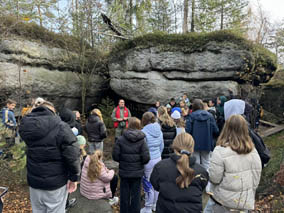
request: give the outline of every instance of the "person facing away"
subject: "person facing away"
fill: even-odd
[[[202,212],[202,193],[206,186],[208,181],[208,174],[206,170],[196,162],[194,157],[192,155],[194,148],[194,141],[191,135],[187,133],[182,133],[177,135],[172,146],[174,153],[170,158],[165,159],[156,164],[153,170],[150,180],[155,190],[159,191],[159,195],[156,209],[156,213],[176,212],[183,213],[191,213]]]
[[[75,115],[71,110],[67,108],[64,108],[59,111],[59,115],[62,121],[68,124],[75,136],[77,136],[79,132],[77,128],[76,127]]]
[[[96,200],[100,199],[105,198],[109,199],[109,203],[112,205],[118,202],[118,197],[114,197],[117,188],[118,178],[115,174],[114,170],[109,170],[103,162],[103,152],[100,150],[96,150],[93,155],[88,155],[84,163],[81,176],[80,185],[80,191],[81,195],[82,195],[88,199],[92,200]]]
[[[8,99],[6,102],[6,108],[5,106],[2,110],[2,121],[1,134],[3,138],[4,139],[5,139],[7,144],[12,145],[15,143],[16,130],[17,124],[14,113],[14,111],[13,111],[16,106],[16,101],[12,100],[13,99]]]
[[[171,145],[173,141],[176,136],[177,132],[175,124],[173,120],[169,115],[166,107],[161,106],[161,107],[158,108],[158,120],[161,127],[162,133],[163,131],[164,149],[162,155],[162,159],[167,158],[168,158],[171,153],[173,152],[171,148]]]
[[[130,110],[126,107],[125,106],[125,101],[122,99],[119,100],[119,104],[113,111],[111,117],[114,122],[115,134],[115,138],[117,141],[117,138],[121,136],[123,132],[123,130],[127,128],[128,126],[128,121],[131,116]]]
[[[73,112],[75,115],[75,126],[78,130],[78,135],[82,135],[83,134],[83,130],[81,122],[81,115],[79,111],[75,110]]]
[[[198,163],[202,165],[207,170],[209,166],[209,155],[210,151],[213,151],[215,145],[213,137],[218,135],[219,131],[217,126],[215,120],[211,114],[203,109],[204,106],[202,100],[198,99],[195,99],[192,104],[193,112],[189,116],[186,122],[186,132],[192,135],[194,139],[195,143],[193,156],[195,156]]]
[[[183,132],[185,132],[185,124],[183,118],[181,117],[181,113],[177,112],[179,111],[174,111],[171,115],[171,117],[174,121],[175,122],[177,135]]]
[[[145,135],[140,129],[141,124],[140,120],[135,117],[131,117],[129,120],[128,130],[127,128],[123,133],[123,135],[118,138],[113,150],[112,155],[113,160],[119,162],[120,189],[120,213],[140,213],[141,189],[141,180],[144,173],[144,165],[149,162],[150,158],[149,150],[145,140]]]
[[[146,142],[149,149],[150,155],[150,160],[144,167],[144,176],[143,180],[144,184],[143,183],[145,195],[145,207],[141,209],[141,213],[151,213],[156,210],[156,204],[158,197],[158,192],[153,189],[153,187],[149,187],[150,185],[150,178],[153,168],[161,159],[161,155],[163,151],[164,146],[163,135],[160,125],[156,122],[156,119],[153,113],[149,112],[147,112],[143,114],[142,119],[142,124],[143,128],[142,131],[146,136]]]
[[[55,109],[52,103],[45,101],[43,104],[33,109],[31,113],[27,114],[21,121],[19,128],[19,132],[21,137],[25,142],[27,146],[27,177],[30,193],[32,209],[33,213],[54,212],[65,212],[66,203],[68,192],[71,193],[76,190],[80,175],[80,150],[75,136],[72,132],[68,124],[62,121],[55,113]]]
[[[218,139],[217,144],[212,154],[209,170],[209,175],[211,183],[212,183],[211,188],[213,195],[209,200],[205,209],[205,212],[223,212],[233,210],[253,210],[255,201],[255,192],[260,180],[262,167],[260,158],[249,135],[248,126],[246,120],[240,115],[232,115],[225,123],[224,127]]]
[[[105,124],[104,125],[102,114],[100,110],[98,109],[93,109],[91,112],[91,114],[88,119],[86,126],[86,131],[88,135],[88,139],[89,153],[92,154],[93,154],[96,149],[99,149],[103,151],[103,141],[107,136],[107,132]]]
[[[217,117],[217,124],[220,131],[221,131],[225,122],[224,115],[224,105],[227,100],[228,99],[224,96],[219,96],[221,97],[217,97],[216,115]]]

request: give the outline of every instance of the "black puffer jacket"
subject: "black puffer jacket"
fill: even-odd
[[[103,139],[107,137],[107,134],[105,125],[100,119],[97,115],[91,115],[88,119],[88,121],[86,125],[86,129],[88,136],[88,141],[91,142],[102,142]]]
[[[173,151],[172,152],[171,146],[175,137],[176,137],[176,128],[175,126],[171,127],[167,125],[161,125],[161,129],[163,133],[164,147],[162,154],[162,159],[168,158]]]
[[[185,213],[195,213],[202,212],[202,193],[206,186],[209,178],[206,170],[195,162],[195,158],[193,157],[190,158],[190,166],[194,171],[195,178],[192,181],[188,188],[180,189],[176,183],[176,179],[180,174],[176,167],[177,160],[181,157],[173,153],[170,158],[163,160],[156,164],[151,175],[150,180],[152,185],[156,191],[159,191],[159,195],[156,209],[156,213],[170,213],[174,212]]]
[[[54,190],[64,186],[69,179],[74,182],[79,180],[80,172],[80,150],[76,142],[76,138],[67,124],[61,121],[62,120],[46,107],[38,107],[22,119],[19,129],[20,135],[27,145],[27,167],[28,175],[27,173],[28,184],[33,188],[45,190]]]
[[[137,130],[127,129],[123,134],[117,141],[114,147],[113,151],[112,156],[115,161],[119,162],[119,173],[120,177],[127,178],[141,178],[144,173],[144,164],[148,163],[150,159],[149,149],[145,141],[145,135],[141,130]]]

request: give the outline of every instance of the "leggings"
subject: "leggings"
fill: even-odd
[[[112,180],[110,182],[110,186],[112,194],[112,199],[114,197],[117,187],[118,182],[118,178],[117,175],[114,175]]]

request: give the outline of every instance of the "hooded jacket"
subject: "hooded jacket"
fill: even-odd
[[[162,154],[162,159],[168,158],[173,151],[171,148],[173,141],[177,134],[177,131],[176,126],[173,126],[171,127],[167,125],[164,125],[160,123],[162,132],[163,133],[164,147]]]
[[[208,151],[208,152],[213,150],[215,145],[213,136],[217,137],[219,133],[219,129],[218,128],[215,120],[212,115],[208,112],[204,110],[199,110],[192,112],[189,116],[186,122],[186,132],[190,134],[191,134],[194,139],[195,143],[194,150],[197,151]]]
[[[118,138],[117,142],[115,144],[112,155],[114,161],[119,162],[119,173],[120,177],[125,178],[141,178],[144,173],[144,164],[148,163],[150,159],[149,150],[147,145],[145,141],[145,134],[139,130],[127,129],[122,136]]]
[[[79,180],[80,172],[80,150],[76,142],[77,140],[70,128],[67,124],[61,121],[62,120],[46,107],[41,106],[36,108],[22,119],[19,129],[20,136],[25,142],[27,146],[27,175],[28,183],[32,188],[46,190],[55,190],[65,185],[68,180],[74,182]]]
[[[178,159],[179,161],[180,156],[173,154],[168,158],[161,161],[156,164],[151,175],[150,180],[152,185],[156,191],[159,191],[159,195],[156,208],[156,213],[170,213],[174,212],[185,213],[195,213],[202,212],[202,193],[206,186],[208,181],[208,174],[205,169],[195,162],[196,161],[194,157],[190,157],[190,166],[194,171],[194,178],[188,188],[180,189],[176,183],[176,179],[180,174],[176,166]]]
[[[213,198],[218,202],[224,206],[235,209],[248,210],[254,210],[255,196],[256,189],[259,183],[261,175],[261,161],[257,152],[254,148],[250,153],[246,154],[239,154],[231,149],[230,147],[225,147],[217,146],[214,150],[210,161],[209,172],[210,182],[212,183],[211,188],[213,194]]]
[[[97,115],[91,115],[88,119],[88,121],[86,125],[86,129],[88,136],[88,141],[91,142],[101,142],[107,137],[107,133],[105,125],[100,119]]]
[[[244,114],[245,110],[245,101],[238,99],[233,99],[229,101],[227,101],[224,105],[224,115],[225,120],[228,120],[231,115],[240,115]]]
[[[157,123],[152,123],[147,125],[141,130],[143,131],[146,136],[146,142],[148,146],[151,160],[154,159],[160,158],[164,148],[163,133],[162,133],[160,125]]]

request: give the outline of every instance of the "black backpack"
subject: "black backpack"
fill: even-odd
[[[262,167],[269,162],[270,158],[270,152],[269,150],[264,143],[261,137],[255,131],[250,128],[249,129],[249,133],[252,140],[259,155],[262,163]]]

